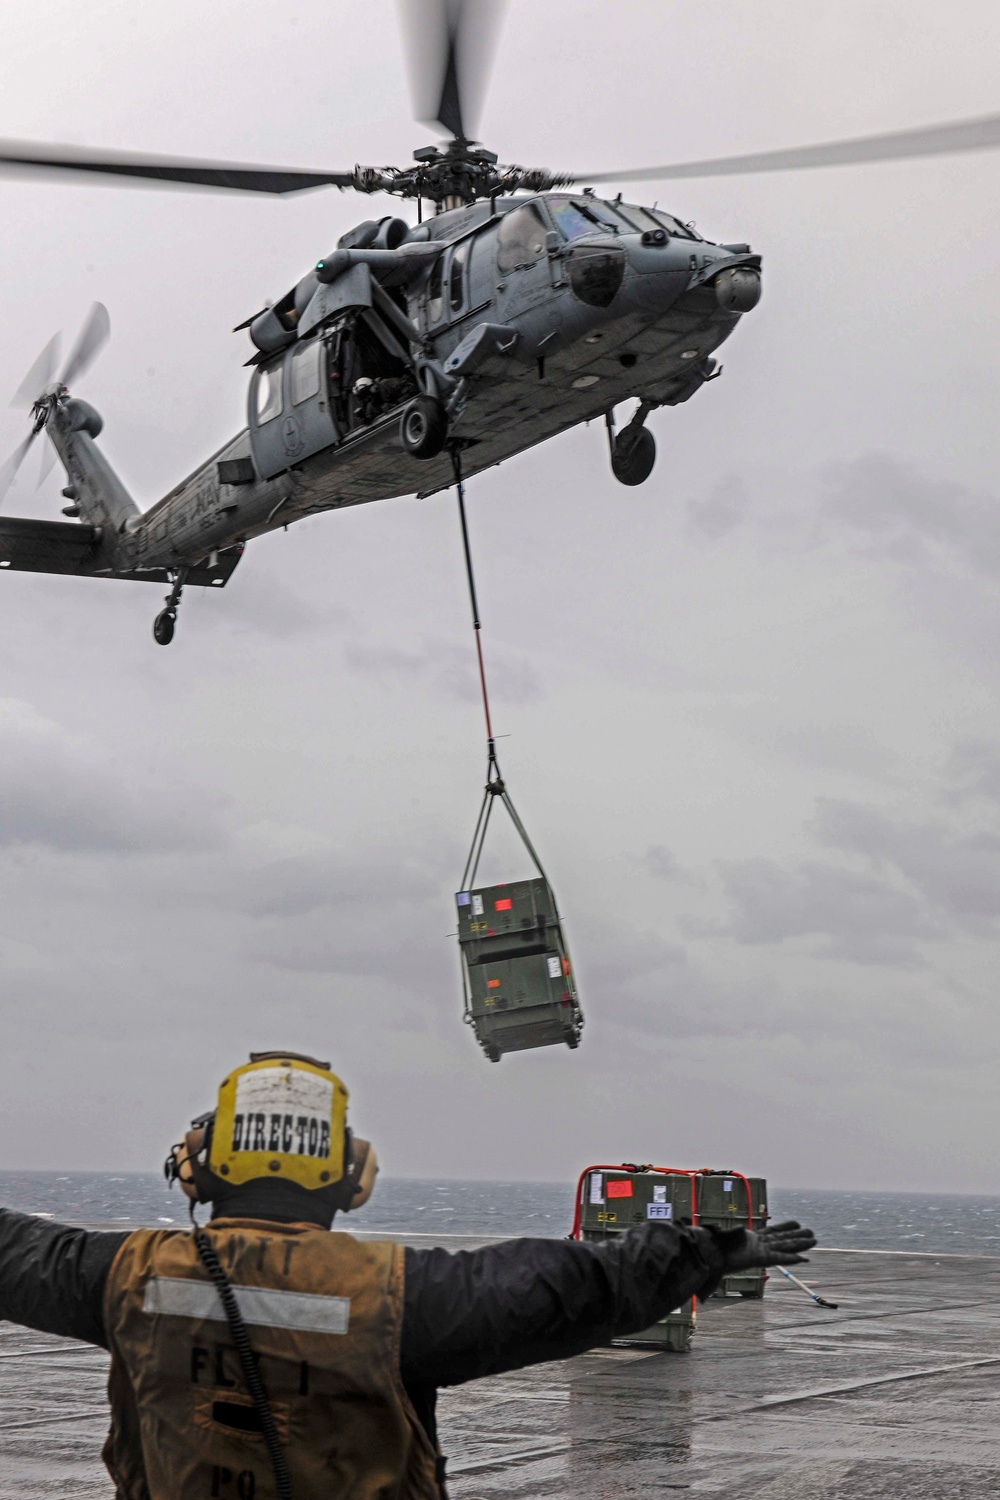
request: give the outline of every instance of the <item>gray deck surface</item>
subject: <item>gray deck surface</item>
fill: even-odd
[[[815,1251],[805,1278],[840,1307],[835,1313],[818,1308],[781,1278],[772,1279],[763,1302],[713,1300],[700,1310],[694,1348],[686,1355],[613,1348],[443,1392],[438,1410],[454,1500],[543,1497],[589,1500],[718,1491],[765,1500],[879,1500],[975,1500],[1000,1493],[1000,1258]],[[106,1427],[104,1387],[107,1359],[103,1352],[0,1323],[0,1498],[111,1497],[98,1454]],[[435,1242],[466,1249],[477,1241],[441,1238]]]

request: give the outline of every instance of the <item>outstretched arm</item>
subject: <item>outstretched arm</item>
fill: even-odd
[[[97,1232],[71,1227],[0,1208],[0,1318],[39,1330],[106,1346],[103,1316],[103,1294],[111,1264],[128,1231]]]
[[[648,1327],[694,1295],[709,1296],[727,1271],[797,1261],[816,1242],[810,1231],[791,1224],[757,1232],[727,1231],[650,1223],[597,1243],[533,1239],[516,1240],[455,1254],[439,1249],[406,1251],[406,1280],[400,1369],[408,1387],[449,1385],[543,1361],[567,1357]]]

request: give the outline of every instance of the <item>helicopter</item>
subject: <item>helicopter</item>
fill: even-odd
[[[0,500],[36,437],[45,434],[66,472],[64,522],[0,517],[0,568],[166,583],[171,587],[152,629],[156,642],[170,644],[185,586],[225,587],[250,539],[317,513],[409,494],[429,496],[581,423],[605,422],[612,473],[625,486],[641,485],[654,469],[656,446],[646,420],[656,408],[681,405],[722,374],[714,354],[761,298],[761,258],[745,243],[715,244],[670,212],[595,192],[599,185],[811,168],[987,149],[1000,145],[1000,115],[786,150],[637,169],[570,173],[508,165],[470,135],[473,58],[483,53],[485,9],[471,0],[412,0],[421,118],[438,122],[449,139],[414,151],[412,166],[317,172],[0,142],[0,166],[34,174],[87,174],[121,184],[135,179],[215,190],[285,195],[323,188],[393,196],[416,204],[416,223],[394,216],[366,220],[348,231],[287,292],[237,325],[252,343],[246,428],[147,510],[139,510],[97,443],[104,421],[92,405],[71,392],[110,335],[108,311],[95,303],[64,369],[56,373],[56,340],[49,342],[14,397],[30,410],[31,430],[0,471]],[[637,402],[629,421],[616,430],[616,407]]]

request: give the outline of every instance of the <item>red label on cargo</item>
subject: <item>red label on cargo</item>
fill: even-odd
[[[507,911],[512,909],[512,898],[503,898],[495,901],[495,911]]]
[[[607,1180],[606,1187],[606,1195],[608,1199],[615,1198],[629,1198],[633,1196],[633,1185],[631,1179]]]

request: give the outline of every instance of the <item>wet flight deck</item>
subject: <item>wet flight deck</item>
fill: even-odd
[[[770,1282],[764,1301],[713,1300],[699,1310],[696,1342],[688,1355],[614,1348],[441,1392],[439,1412],[453,1500],[605,1500],[716,1491],[757,1500],[975,1500],[1000,1493],[1000,1258],[828,1250],[814,1252],[804,1277],[839,1310],[822,1310],[780,1277]],[[103,1391],[108,1358],[102,1351],[0,1324],[0,1498],[112,1498],[98,1455],[108,1419]],[[458,1250],[484,1241],[439,1237],[432,1241]]]

